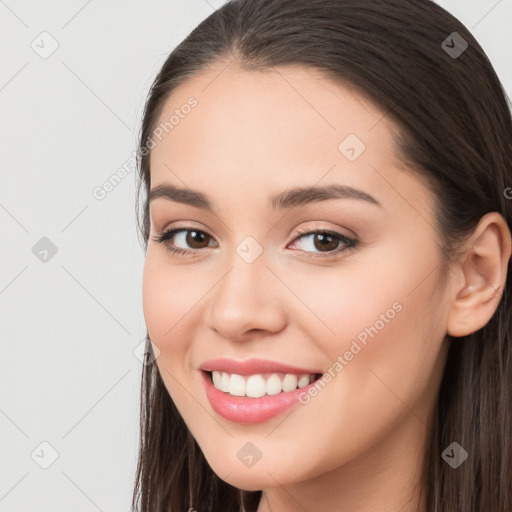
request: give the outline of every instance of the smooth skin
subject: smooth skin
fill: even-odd
[[[150,338],[161,352],[156,361],[168,391],[215,474],[235,487],[264,492],[257,512],[333,511],[426,512],[424,499],[419,500],[420,474],[434,404],[444,369],[449,342],[446,334],[459,337],[480,329],[489,321],[501,297],[511,251],[510,232],[503,217],[495,212],[485,215],[466,245],[466,252],[443,282],[440,278],[441,254],[436,231],[432,195],[425,182],[398,162],[393,141],[394,125],[382,112],[353,92],[309,69],[289,65],[263,72],[242,70],[233,62],[224,61],[182,84],[168,99],[159,121],[164,122],[193,95],[198,103],[151,151],[151,189],[164,183],[205,193],[213,206],[213,212],[160,197],[150,202],[151,230],[143,276],[143,309]],[[402,307],[307,405],[299,404],[274,419],[257,424],[236,424],[216,414],[207,399],[198,366],[205,361],[219,356],[237,359],[261,358],[326,372],[365,328],[370,328],[397,301]],[[330,199],[277,211],[270,209],[270,197],[292,187],[345,184],[371,194],[382,206],[354,198]],[[325,228],[360,241],[352,250],[335,237],[330,244],[315,243],[315,235],[302,233]],[[337,147],[351,133],[365,144],[365,150],[352,162]],[[237,253],[237,247],[248,236],[254,238],[264,252],[250,264]],[[159,231],[173,227],[203,231],[203,238],[193,238],[188,230],[161,244],[153,239]],[[262,453],[260,461],[248,468],[236,455],[249,441]],[[193,254],[172,254],[168,249],[172,244]]]

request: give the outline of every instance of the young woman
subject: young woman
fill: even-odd
[[[216,511],[307,512],[507,512],[512,510],[512,334],[510,269],[512,208],[512,123],[505,93],[485,53],[467,29],[440,6],[426,0],[231,0],[207,18],[170,54],[152,85],[145,107],[139,146],[140,181],[143,197],[140,227],[146,252],[142,291],[149,357],[142,379],[140,451],[132,507],[143,512]]]

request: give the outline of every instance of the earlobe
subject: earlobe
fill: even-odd
[[[511,253],[511,238],[510,231],[504,218],[497,212],[492,212],[483,216],[473,234],[467,242],[467,249],[458,265],[463,275],[463,285],[454,291],[455,296],[452,301],[447,327],[448,334],[454,337],[460,337],[473,333],[487,324],[496,310],[502,295],[507,275],[507,268]]]

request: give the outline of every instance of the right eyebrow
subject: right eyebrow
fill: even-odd
[[[171,184],[165,183],[155,187],[150,191],[149,202],[162,197],[168,200],[178,202],[206,210],[213,211],[211,203],[203,193],[187,188],[180,188]]]

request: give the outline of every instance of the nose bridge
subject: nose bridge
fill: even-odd
[[[275,278],[267,267],[269,262],[262,244],[251,236],[246,236],[225,258],[224,262],[226,270],[214,289],[211,297],[209,322],[211,327],[226,337],[235,339],[242,337],[245,332],[252,329],[265,330],[271,330],[280,329],[284,318],[283,313],[278,304],[278,298],[270,281]]]
[[[260,296],[264,291],[261,286],[268,278],[267,274],[271,274],[267,268],[267,261],[266,254],[262,245],[253,236],[246,236],[226,257],[225,263],[229,269],[229,271],[218,284],[216,296],[216,300],[217,304],[222,301],[237,304],[239,308],[243,308],[261,300]],[[234,306],[230,304],[231,309]]]

